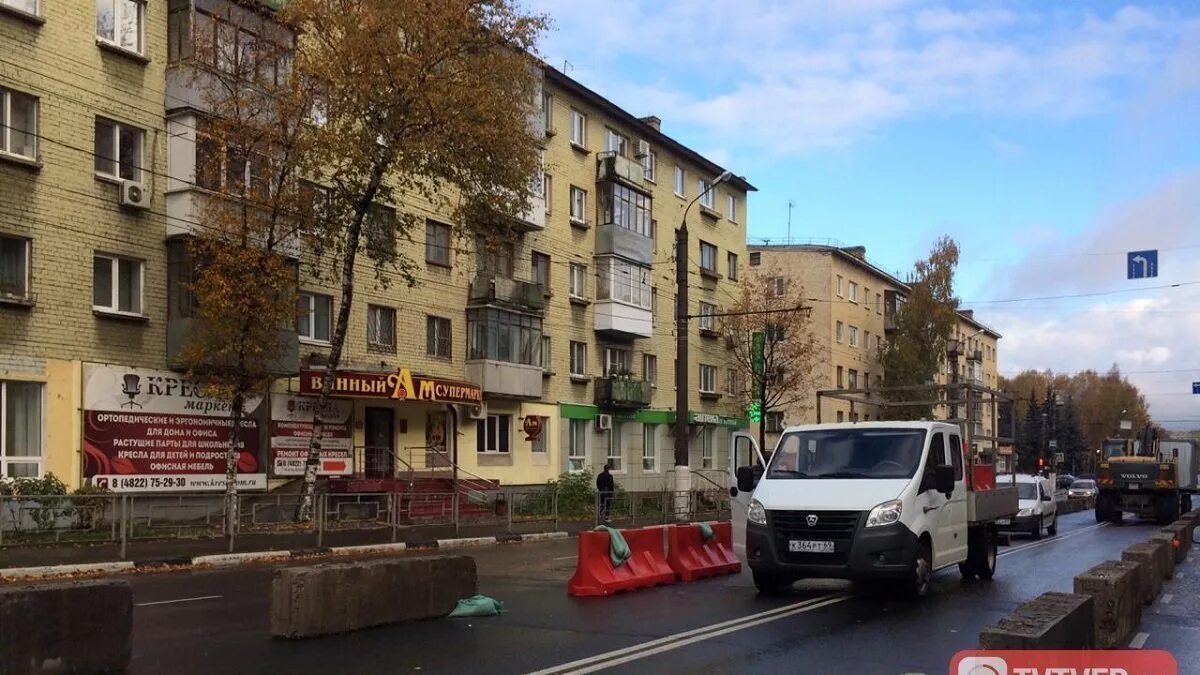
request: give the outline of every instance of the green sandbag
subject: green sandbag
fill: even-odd
[[[698,524],[703,542],[707,542],[715,537],[712,527],[706,522],[700,522]]]
[[[610,537],[610,556],[611,562],[614,568],[621,565],[630,557],[631,553],[627,543],[620,531],[610,527],[601,525],[596,527],[594,531],[607,531]]]
[[[459,600],[455,609],[449,614],[449,618],[479,617],[494,616],[505,612],[503,603],[492,598],[482,595],[476,595],[471,597]]]

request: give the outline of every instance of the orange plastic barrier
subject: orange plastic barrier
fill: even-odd
[[[741,563],[733,553],[731,524],[727,522],[710,524],[715,536],[707,542],[703,541],[699,526],[695,524],[670,526],[668,533],[668,553],[667,560],[670,567],[683,582],[690,582],[698,579],[727,574],[734,574],[741,571]]]
[[[629,547],[631,555],[623,564],[614,568],[611,561],[609,534],[605,532],[586,531],[579,534],[578,546],[577,569],[568,583],[568,594],[572,596],[604,596],[624,591],[674,583],[677,576],[668,565],[664,554],[663,529],[659,526],[621,531]]]

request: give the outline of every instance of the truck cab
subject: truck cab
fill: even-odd
[[[836,578],[889,581],[902,585],[910,597],[926,596],[933,570],[958,563],[964,576],[988,579],[994,574],[996,558],[995,518],[1016,513],[1016,489],[996,489],[988,500],[969,490],[961,432],[954,424],[922,421],[808,425],[787,428],[768,459],[746,434],[735,434],[731,456],[736,487],[731,490],[735,507],[735,536],[742,529],[737,521],[744,517],[744,554],[760,592],[777,591],[802,578]]]

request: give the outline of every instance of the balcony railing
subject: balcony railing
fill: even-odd
[[[609,181],[618,180],[641,190],[645,191],[645,181],[644,168],[640,162],[623,156],[614,151],[599,153],[597,157],[597,181]]]
[[[540,284],[503,277],[488,273],[482,273],[475,276],[469,287],[469,301],[473,304],[499,304],[534,310],[544,310],[546,302],[543,288]]]
[[[595,380],[595,402],[597,406],[607,409],[639,409],[649,406],[650,385],[642,380],[625,377],[605,377]]]
[[[885,312],[884,323],[885,331],[895,331],[898,327],[897,315],[895,311],[889,309],[889,310]]]

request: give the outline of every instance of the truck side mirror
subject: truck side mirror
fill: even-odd
[[[938,465],[935,469],[935,490],[949,498],[953,492],[955,479],[954,476],[954,468],[950,465]]]
[[[1042,501],[1052,501],[1052,497],[1051,495],[1044,492],[1043,491],[1041,498]]]
[[[752,492],[756,486],[758,480],[753,466],[743,466],[736,469],[737,489],[744,492]]]

